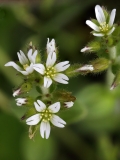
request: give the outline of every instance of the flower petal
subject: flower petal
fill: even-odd
[[[46,63],[46,67],[52,67],[56,61],[56,53],[54,52],[50,52],[48,55]]]
[[[37,53],[38,55],[38,51],[36,50],[35,50],[32,56],[33,60],[33,62],[31,63],[35,64]]]
[[[26,120],[26,124],[29,125],[35,125],[39,123],[41,119],[40,116],[39,112],[38,114],[36,114],[30,117]]]
[[[57,127],[63,128],[66,123],[66,122],[59,117],[60,116],[54,115],[53,115],[50,121],[51,121],[52,124]]]
[[[69,80],[69,79],[66,75],[61,73],[57,73],[53,78],[54,80],[60,83],[64,84],[68,84],[67,80]]]
[[[28,54],[27,54],[30,62],[33,63],[34,63],[33,60],[34,62],[32,55],[32,51],[34,50],[30,49],[29,48]]]
[[[35,101],[34,103],[35,107],[38,112],[40,112],[45,109],[46,109],[46,105],[42,102],[43,101],[37,100],[37,104]]]
[[[47,46],[47,54],[49,54],[51,52],[55,52],[55,40],[53,38],[50,43],[49,41],[49,39],[48,37]]]
[[[27,58],[24,53],[20,50],[20,54],[18,51],[17,53],[19,60],[22,65],[28,64],[29,62]]]
[[[45,68],[43,64],[34,64],[33,67],[36,71],[43,75],[44,75],[45,69]]]
[[[100,24],[106,21],[106,19],[102,8],[98,5],[96,5],[95,8],[96,17],[99,23]]]
[[[88,21],[87,19],[86,24],[94,30],[99,32],[100,30],[98,26],[96,24],[89,20]]]
[[[48,86],[49,88],[52,83],[52,79],[45,76],[44,79],[44,87],[48,88]]]
[[[113,27],[111,26],[113,25],[116,13],[116,9],[113,9],[111,12],[110,16],[109,23],[108,22],[109,27]]]
[[[52,113],[57,113],[60,109],[60,102],[57,102],[53,104],[48,107],[48,110],[49,108]]]
[[[24,75],[28,75],[30,74],[26,71],[18,71]]]
[[[21,71],[23,69],[14,62],[11,61],[7,63],[6,62],[5,66],[11,66],[17,70],[17,71]]]
[[[69,102],[64,102],[64,103],[67,108],[71,108],[74,104],[75,103],[71,101]]]
[[[115,30],[115,27],[111,27],[113,28],[106,34],[109,35]]]
[[[105,35],[101,33],[100,33],[93,33],[94,37],[95,36],[101,37]]]
[[[29,74],[30,74],[34,71],[32,62],[30,65],[30,66],[27,67],[26,70],[28,73]]]
[[[49,122],[44,122],[42,121],[40,125],[40,133],[42,138],[44,138],[48,139],[50,134],[50,126]]]
[[[65,62],[61,62],[55,65],[54,68],[57,72],[60,72],[65,70],[71,65],[67,63],[69,63],[69,61],[63,61]]]

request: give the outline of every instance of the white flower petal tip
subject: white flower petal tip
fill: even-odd
[[[57,113],[60,109],[60,102],[57,102],[53,104],[48,107],[49,110],[53,113]]]
[[[88,46],[84,47],[85,48],[81,49],[81,52],[90,52],[92,48],[93,47],[86,47]]]
[[[50,126],[49,122],[44,122],[42,121],[40,125],[40,133],[42,138],[44,138],[48,139],[50,134]]]
[[[44,86],[45,88],[49,88],[50,87],[52,83],[52,79],[48,77],[45,76],[44,79]]]
[[[26,104],[27,103],[27,99],[25,98],[17,98],[16,100],[15,98],[17,106],[21,106]]]
[[[13,95],[14,97],[19,95],[21,91],[20,87],[19,89],[15,90],[13,93]]]
[[[87,19],[86,24],[94,30],[98,32],[100,31],[99,27],[91,21],[89,19],[88,21]]]
[[[115,28],[114,26],[107,34],[108,35],[112,34],[114,32]]]
[[[70,67],[69,61],[63,61],[65,62],[61,62],[55,65],[54,67],[57,72],[59,72],[64,71]]]
[[[52,53],[50,52],[55,52],[56,51],[55,44],[55,40],[53,38],[50,43],[49,38],[47,38],[47,48],[46,46],[47,50],[47,54]]]
[[[51,123],[57,127],[62,128],[64,128],[66,124],[66,122],[58,116],[57,115],[53,115],[52,120],[51,118]]]
[[[34,105],[37,111],[40,112],[45,109],[46,109],[46,105],[42,102],[43,101],[37,100],[37,104],[35,101],[34,104]]]
[[[95,11],[96,17],[98,21],[100,24],[105,22],[106,20],[103,10],[99,5],[96,5],[95,7]]]
[[[74,105],[74,102],[70,101],[71,102],[64,102],[65,106],[65,107],[70,108]]]
[[[99,37],[103,37],[105,35],[102,33],[93,33],[93,35]]]
[[[108,25],[110,26],[108,27],[112,27],[112,26],[114,22],[116,13],[116,9],[113,9],[111,12],[111,13]]]
[[[93,71],[94,69],[93,65],[85,65],[81,67],[77,70],[82,71]]]
[[[42,64],[34,64],[33,66],[34,70],[35,70],[41,74],[44,75],[45,69],[44,65]]]
[[[53,77],[54,80],[60,83],[64,84],[68,84],[68,82],[69,78],[64,74],[60,73],[58,73],[54,76],[56,77]]]
[[[30,117],[26,120],[26,124],[29,125],[35,125],[39,123],[41,119],[40,116],[39,112],[38,114],[36,114]]]

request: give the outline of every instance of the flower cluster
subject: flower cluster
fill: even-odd
[[[69,61],[66,61],[60,62],[56,64],[57,58],[57,50],[55,45],[55,41],[53,38],[50,42],[48,37],[46,51],[47,58],[46,63],[40,61],[41,58],[39,54],[37,49],[34,49],[35,47],[30,46],[30,49],[28,51],[27,55],[26,55],[21,51],[17,53],[19,61],[19,62],[16,63],[11,61],[5,64],[5,66],[11,66],[15,69],[22,75],[25,80],[21,85],[14,90],[13,95],[14,97],[19,96],[21,96],[15,99],[16,101],[16,105],[19,106],[26,106],[28,109],[24,116],[20,119],[24,119],[26,120],[26,124],[30,126],[30,130],[32,127],[32,135],[29,135],[32,139],[38,125],[40,126],[40,133],[42,138],[44,138],[48,139],[50,134],[50,126],[53,125],[57,127],[63,128],[65,126],[66,122],[58,116],[55,114],[57,113],[64,109],[67,109],[72,107],[74,103],[70,98],[65,100],[65,96],[68,97],[68,92],[64,92],[64,98],[61,98],[61,95],[58,95],[55,91],[51,93],[49,89],[53,82],[55,86],[56,84],[57,83],[68,84],[69,79],[68,76],[63,72],[66,71],[70,66]],[[29,95],[29,92],[35,87],[42,91],[40,92],[42,93],[38,93],[42,95],[41,100],[38,96],[34,98],[33,97]],[[71,96],[70,92],[69,94],[69,98]],[[32,126],[36,126],[33,129]],[[60,99],[60,101],[57,100]],[[53,96],[56,95],[58,96]]]

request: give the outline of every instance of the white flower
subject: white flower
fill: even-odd
[[[14,97],[19,95],[21,91],[21,88],[18,89],[13,92],[13,95]]]
[[[38,113],[37,113],[34,115],[30,117],[26,120],[26,124],[31,126],[32,125],[37,125],[40,121],[40,133],[42,137],[43,138],[44,138],[48,139],[50,134],[50,123],[51,123],[55,126],[61,128],[63,128],[66,123],[64,120],[63,120],[58,116],[53,113],[57,113],[60,109],[60,102],[57,102],[53,104],[48,107],[46,107],[46,106],[42,101],[38,100],[36,101],[38,102],[34,102],[35,108],[37,112],[40,112]]]
[[[36,49],[32,55],[32,50],[31,48],[28,52],[27,57],[26,56],[20,49],[20,54],[19,52],[17,53],[19,61],[21,65],[17,65],[16,63],[11,61],[5,64],[5,66],[11,66],[16,69],[16,70],[24,75],[26,75],[30,74],[34,71],[33,66],[34,63],[35,65],[35,62],[37,54],[37,50]]]
[[[18,99],[14,99],[16,100],[16,104],[17,106],[21,106],[25,104],[26,104],[27,100],[26,98],[16,98]]]
[[[81,67],[77,70],[82,71],[89,71],[87,70],[92,71],[94,70],[94,69],[93,65],[85,65]]]
[[[48,37],[47,46],[47,54],[52,53],[50,52],[55,52],[56,51],[55,46],[55,40],[53,38],[50,43],[49,41],[49,39]]]
[[[114,9],[112,10],[110,15],[106,12],[108,15],[105,14],[104,9],[103,9],[98,5],[96,5],[95,8],[96,19],[97,19],[96,23],[93,22],[89,20],[86,21],[86,24],[94,30],[93,34],[94,36],[98,36],[100,37],[106,35],[110,35],[115,29],[115,27],[113,25],[116,13],[116,9]]]
[[[48,55],[45,67],[43,64],[34,64],[33,67],[35,70],[44,76],[44,87],[48,88],[52,83],[52,79],[53,80],[60,83],[67,84],[68,84],[68,82],[69,78],[64,74],[59,72],[65,71],[69,66],[70,66],[69,61],[59,62],[61,63],[55,64],[56,60],[56,53],[54,52],[52,53],[51,51]]]
[[[71,108],[74,104],[75,103],[71,101],[69,102],[64,102],[64,103],[67,108]]]

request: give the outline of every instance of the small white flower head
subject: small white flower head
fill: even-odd
[[[35,62],[37,54],[37,50],[36,49],[32,55],[32,51],[34,50],[30,49],[28,52],[27,57],[26,56],[20,49],[20,52],[17,53],[20,64],[21,65],[16,64],[16,63],[11,61],[5,64],[5,66],[11,66],[16,69],[16,70],[24,75],[28,75],[32,73],[34,71],[33,66],[34,63],[35,65]]]
[[[93,65],[85,65],[81,67],[77,70],[82,71],[93,71],[94,69]]]
[[[46,65],[40,64],[35,64],[34,63],[33,68],[42,75],[44,76],[44,87],[49,88],[52,83],[53,80],[59,83],[65,84],[69,84],[68,83],[69,78],[64,74],[60,72],[64,71],[70,66],[69,61],[59,62],[61,63],[55,64],[56,60],[56,53],[54,52],[52,53],[51,51],[48,55],[46,63]]]
[[[93,47],[86,47],[88,46],[84,47],[85,48],[81,49],[81,52],[90,52],[92,48]]]
[[[103,37],[101,36],[110,35],[112,32],[113,34],[113,32],[115,29],[114,25],[113,25],[116,13],[116,9],[114,9],[112,10],[110,16],[109,13],[107,13],[105,9],[102,8],[98,5],[96,5],[95,8],[95,12],[97,21],[93,20],[95,21],[93,22],[89,20],[85,21],[87,22],[85,23],[95,31],[92,32],[94,36]],[[107,14],[104,13],[106,12]]]
[[[64,102],[65,106],[65,107],[70,108],[74,105],[74,102],[70,101],[71,102]]]
[[[53,38],[50,42],[48,37],[47,42],[47,48],[46,46],[47,50],[47,54],[52,53],[50,52],[55,52],[56,51],[55,44],[55,40]]]
[[[19,95],[21,92],[21,88],[18,89],[13,92],[13,95],[14,97]]]
[[[16,101],[16,105],[19,106],[25,105],[27,103],[27,99],[25,98],[19,98],[15,99]]]
[[[53,113],[57,113],[60,109],[60,102],[57,102],[53,104],[48,107],[46,107],[46,106],[42,101],[38,100],[36,101],[38,102],[34,102],[35,108],[38,113],[37,113],[34,115],[30,117],[26,120],[26,124],[31,126],[34,125],[38,125],[36,124],[40,123],[40,133],[42,137],[43,138],[44,138],[48,139],[50,134],[50,129],[51,129],[50,125],[51,123],[55,126],[61,128],[63,128],[65,125],[67,123],[58,116]]]

